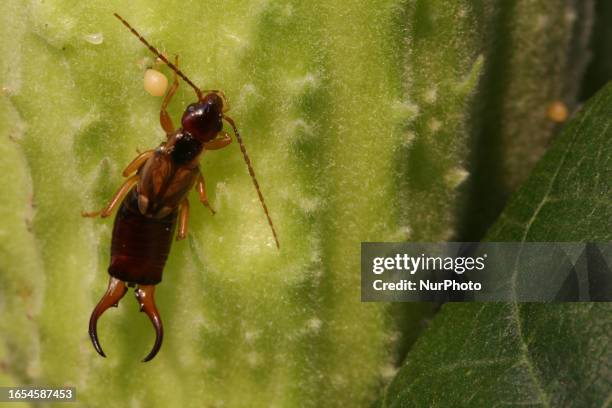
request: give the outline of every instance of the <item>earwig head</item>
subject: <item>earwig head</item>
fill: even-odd
[[[195,136],[203,143],[205,143],[215,138],[218,133],[222,130],[223,126],[222,122],[224,105],[222,97],[216,93],[210,92],[197,102],[189,105],[186,109],[181,119],[183,129]]]

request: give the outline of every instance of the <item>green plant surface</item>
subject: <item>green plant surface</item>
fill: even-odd
[[[467,188],[467,206],[461,216],[458,236],[460,240],[471,241],[480,240],[499,215],[512,192],[524,181],[562,126],[548,117],[547,109],[554,102],[563,103],[570,114],[576,108],[580,91],[580,83],[591,54],[588,44],[592,32],[594,5],[592,0],[578,2],[562,0],[542,1],[518,0],[517,1],[491,2],[486,10],[486,26],[484,30],[486,37],[484,74],[478,88],[478,94],[470,124],[473,139],[468,169],[471,175]]]
[[[589,55],[587,45],[593,20],[593,1],[571,2],[565,0],[543,1],[518,0],[501,7],[496,23],[502,24],[507,30],[499,30],[496,26],[497,38],[507,50],[491,47],[494,53],[490,59],[499,58],[499,70],[495,70],[498,84],[484,83],[494,92],[502,92],[502,95],[492,95],[493,101],[499,102],[498,112],[490,112],[488,119],[495,123],[485,123],[485,131],[492,131],[491,126],[498,126],[503,123],[503,129],[500,133],[503,182],[507,191],[513,191],[526,179],[535,164],[545,152],[552,138],[558,129],[558,125],[547,117],[546,110],[553,101],[560,101],[567,105],[570,112],[575,108],[579,91],[580,79],[586,67]]]
[[[4,243],[0,248],[0,286],[2,287],[0,299],[0,332],[3,340],[0,346],[0,383],[4,385],[20,385],[5,372],[9,369],[19,377],[36,376],[39,372],[39,362],[31,358],[39,353],[38,328],[33,318],[40,312],[41,300],[44,287],[44,275],[36,242],[29,229],[33,214],[31,181],[24,156],[19,147],[18,142],[23,130],[19,126],[19,118],[6,100],[2,98],[0,110],[0,136],[4,142],[0,146],[0,155],[4,158],[0,162],[0,171],[3,175],[3,204],[0,208],[0,216],[3,220],[1,238]]]
[[[15,384],[74,385],[83,406],[226,406],[357,406],[371,402],[379,386],[394,374],[395,344],[400,337],[388,306],[359,303],[359,242],[405,239],[409,235],[436,241],[452,231],[452,212],[465,156],[467,104],[481,72],[477,11],[469,1],[432,3],[383,0],[369,3],[242,2],[204,3],[167,2],[156,11],[146,2],[3,2],[0,6],[3,133],[2,211],[10,221],[0,229],[2,330],[0,334],[2,372]],[[164,137],[157,119],[161,101],[145,94],[142,84],[143,70],[155,59],[111,14],[117,11],[169,56],[180,53],[180,67],[202,88],[223,89],[230,99],[231,115],[239,125],[280,237],[281,251],[277,251],[237,145],[204,155],[202,167],[215,217],[192,198],[189,239],[175,244],[156,295],[166,332],[162,351],[151,363],[140,363],[153,341],[153,330],[131,295],[103,316],[97,327],[107,360],[95,354],[87,334],[89,314],[106,289],[112,221],[83,219],[79,212],[101,208],[122,182],[120,171],[139,150],[155,147]],[[401,184],[407,170],[404,154],[411,144],[427,147],[411,154],[412,159],[436,164],[430,192]],[[176,123],[185,106],[194,100],[194,92],[182,83],[170,109]],[[428,309],[417,305],[401,325],[417,331]],[[418,202],[401,200],[402,194],[418,196]]]
[[[523,304],[511,303],[446,304],[436,316],[430,329],[420,338],[407,357],[406,362],[386,391],[380,403],[384,407],[437,406],[453,400],[455,406],[493,406],[497,405],[547,407],[582,406],[607,406],[610,402],[611,379],[608,366],[612,360],[611,319],[612,307],[611,303]],[[538,165],[527,182],[513,198],[500,218],[487,235],[488,241],[612,241],[612,206],[610,201],[612,172],[612,83],[593,98],[571,122]]]
[[[400,172],[398,173],[400,220],[404,232],[395,239],[418,241],[450,239],[456,232],[454,218],[457,199],[457,189],[469,175],[465,168],[468,140],[466,106],[470,101],[483,67],[483,58],[478,53],[482,46],[482,32],[486,19],[485,5],[481,1],[461,2],[419,1],[410,2],[405,14],[408,22],[408,45],[405,52],[404,90],[408,108],[414,112],[415,118],[408,123],[396,155],[400,163]]]

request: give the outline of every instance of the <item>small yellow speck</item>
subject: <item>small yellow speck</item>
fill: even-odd
[[[558,100],[553,102],[548,106],[547,111],[547,117],[552,121],[557,123],[561,123],[567,120],[569,115],[567,106],[561,101]]]

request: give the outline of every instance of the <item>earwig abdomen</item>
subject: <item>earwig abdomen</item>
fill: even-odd
[[[123,202],[115,218],[111,248],[111,261],[108,271],[110,275],[125,282],[143,285],[156,285],[162,280],[162,274],[172,243],[177,218],[178,210],[173,211],[165,217],[157,219],[142,215],[138,207],[138,194],[135,187],[127,196]]]

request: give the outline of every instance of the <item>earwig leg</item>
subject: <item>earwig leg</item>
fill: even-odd
[[[186,197],[181,203],[179,211],[179,222],[178,231],[176,239],[177,241],[182,240],[186,238],[188,229],[189,207],[189,202]]]
[[[213,140],[206,143],[204,145],[205,150],[218,150],[227,146],[232,142],[231,136],[226,132],[222,132],[223,137],[214,139]]]
[[[142,166],[154,153],[154,148],[141,153],[139,152],[138,156],[130,162],[130,164],[123,170],[122,174],[125,178],[139,170]]]
[[[179,85],[178,78],[176,71],[174,71],[174,80],[172,85],[166,94],[162,103],[160,111],[160,123],[167,135],[173,134],[175,130],[172,120],[169,115],[166,109],[170,102]],[[178,68],[178,54],[175,58],[175,64]]]
[[[200,202],[210,210],[213,215],[215,215],[216,211],[212,208],[208,201],[207,195],[206,191],[205,180],[201,172],[200,173],[196,182],[196,188],[199,195]]]
[[[140,285],[135,289],[135,294],[140,306],[140,311],[145,312],[151,321],[156,331],[156,339],[153,347],[149,354],[141,361],[145,362],[149,361],[155,357],[161,347],[163,339],[163,325],[158,311],[155,304],[154,296],[155,286],[153,285]]]
[[[84,217],[95,217],[99,215],[103,218],[111,215],[115,208],[122,202],[126,195],[131,189],[138,181],[139,177],[138,175],[134,175],[125,181],[124,183],[114,195],[109,203],[103,210],[94,212],[83,212],[80,214]]]
[[[99,318],[106,310],[112,306],[116,307],[120,299],[124,296],[127,291],[127,288],[124,282],[111,276],[108,287],[106,292],[94,309],[91,315],[89,323],[89,334],[95,349],[102,357],[106,357],[106,356],[101,347],[98,339],[97,330],[97,322]]]

